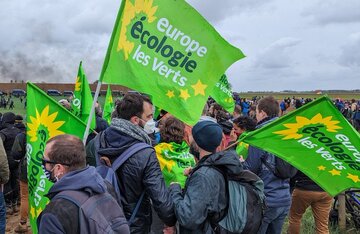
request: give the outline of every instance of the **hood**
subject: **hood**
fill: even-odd
[[[87,166],[86,168],[70,172],[65,175],[57,182],[52,186],[48,193],[47,197],[51,198],[61,191],[68,190],[83,190],[87,191],[92,194],[95,193],[100,194],[98,193],[103,193],[107,190],[106,186],[102,177],[97,173],[95,168],[91,166]]]
[[[118,156],[122,153],[129,147],[134,144],[140,142],[139,140],[132,137],[112,126],[102,132],[101,141],[100,147],[97,153],[100,155],[106,156],[110,158],[110,159],[114,158]]]
[[[243,167],[235,150],[229,150],[227,151],[223,151],[213,154],[206,156],[200,160],[198,164],[219,166],[220,167],[226,170],[226,171],[228,175],[237,175],[243,171]]]

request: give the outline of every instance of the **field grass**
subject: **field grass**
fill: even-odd
[[[255,93],[239,93],[240,98],[245,98],[250,99],[255,96],[259,97],[266,96],[270,96],[268,95],[274,96],[275,99],[280,100],[290,97],[291,99],[294,95],[297,98],[301,98],[301,97],[305,99],[308,98],[318,98],[324,95],[328,95],[331,99],[341,98],[343,100],[352,100],[350,99],[360,100],[360,92],[353,92],[325,93],[320,94],[312,93],[285,93],[273,92],[275,93],[267,92],[261,92],[257,93],[253,92]]]

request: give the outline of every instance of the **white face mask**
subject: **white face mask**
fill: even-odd
[[[145,123],[144,127],[144,131],[148,134],[150,134],[158,131],[158,129],[156,127],[156,122],[152,119],[151,119]]]

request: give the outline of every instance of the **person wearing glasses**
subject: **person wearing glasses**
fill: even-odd
[[[80,223],[79,212],[79,207],[70,200],[63,198],[64,191],[78,191],[87,195],[89,198],[96,195],[104,196],[113,199],[114,210],[120,210],[121,208],[114,197],[107,195],[112,191],[111,188],[97,172],[94,167],[86,165],[86,157],[84,145],[78,137],[71,135],[64,134],[53,137],[47,142],[42,160],[42,164],[44,172],[47,178],[54,183],[46,196],[50,199],[50,203],[46,207],[37,219],[39,234],[46,233],[84,233],[81,229],[84,223]],[[94,211],[99,213],[96,217],[103,217],[104,212],[101,208]],[[115,215],[118,215],[120,212],[105,211]],[[120,214],[124,217],[122,210]],[[121,216],[115,216],[117,218]],[[108,220],[109,222],[114,220]]]

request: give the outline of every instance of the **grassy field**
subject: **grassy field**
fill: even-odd
[[[294,96],[298,98],[302,97],[302,98],[306,99],[307,98],[318,98],[326,94],[327,95],[332,99],[340,98],[343,100],[352,100],[350,99],[360,100],[360,92],[356,92],[330,93],[324,93],[320,94],[312,93],[282,93],[276,92],[272,93],[266,92],[268,93],[263,93],[261,92],[257,93],[253,92],[255,93],[239,93],[240,98],[245,98],[250,99],[255,96],[261,97],[264,96],[270,96],[268,95],[274,96],[275,99],[280,100],[281,100],[288,97],[292,98]]]

